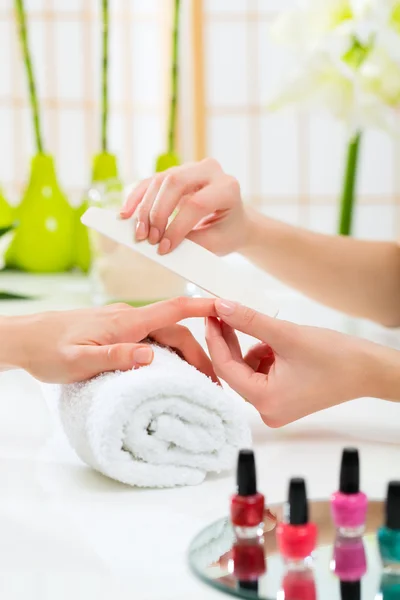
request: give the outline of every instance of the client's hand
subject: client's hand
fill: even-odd
[[[236,391],[256,407],[268,427],[279,427],[312,413],[349,400],[365,396],[388,397],[383,386],[390,362],[399,361],[400,354],[378,345],[329,330],[312,327],[300,326],[264,316],[248,308],[229,302],[216,300],[216,309],[219,319],[213,318],[208,319],[206,337],[213,365],[217,375],[224,380]],[[256,337],[260,342],[243,357],[234,329]]]
[[[46,313],[0,320],[0,338],[4,342],[0,351],[0,367],[15,367],[24,369],[40,380],[48,382],[73,382],[87,379],[101,372],[116,370],[125,370],[150,364],[154,356],[150,346],[140,342],[149,336],[157,342],[172,348],[198,369],[217,381],[210,361],[204,351],[185,327],[175,324],[183,319],[215,315],[214,300],[178,298],[136,309],[123,304],[116,304],[101,308]]]

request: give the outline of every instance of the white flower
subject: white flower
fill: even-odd
[[[298,9],[285,13],[278,18],[273,28],[274,38],[293,46],[300,64],[298,70],[270,104],[272,109],[295,103],[323,107],[345,122],[353,131],[369,126],[391,128],[395,111],[400,109],[400,0],[304,0]]]

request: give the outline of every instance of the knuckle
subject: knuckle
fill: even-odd
[[[208,158],[203,159],[202,163],[206,166],[213,169],[214,170],[222,170],[222,168],[220,164],[215,158],[211,157],[206,157]]]
[[[243,307],[243,309],[242,318],[245,325],[251,325],[254,321],[256,317],[256,312],[252,309],[248,307]]]
[[[155,225],[158,224],[163,221],[164,217],[163,213],[160,209],[160,208],[153,207],[150,211],[149,218],[150,222]]]
[[[158,187],[159,186],[163,183],[167,176],[166,176],[165,172],[164,172],[156,174],[153,178],[152,182],[152,186],[153,185]]]
[[[232,193],[236,194],[240,193],[240,185],[238,181],[235,177],[228,175],[225,178],[225,184],[227,189]]]
[[[187,204],[198,211],[203,211],[207,208],[207,204],[206,200],[202,194],[197,194],[195,193],[190,197]]]
[[[163,183],[163,187],[168,189],[175,188],[180,188],[182,185],[182,172],[176,168],[173,168],[168,171],[166,175]]]
[[[61,358],[66,366],[70,368],[80,363],[80,357],[81,355],[80,348],[76,346],[71,346],[60,349],[60,354]]]
[[[129,304],[123,302],[119,302],[117,303],[116,303],[109,305],[109,309],[110,308],[114,310],[114,312],[119,313],[119,311],[125,311],[132,308]]]
[[[176,308],[178,312],[186,312],[189,306],[189,301],[187,297],[183,296],[179,296],[171,300],[171,302],[172,306]]]
[[[108,348],[107,353],[107,358],[110,363],[119,363],[123,358],[123,349],[121,346],[117,345],[112,345]]]
[[[137,209],[137,213],[136,214],[137,220],[142,221],[146,221],[148,217],[149,211],[149,207],[142,201],[139,205]]]

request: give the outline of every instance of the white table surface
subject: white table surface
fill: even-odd
[[[210,478],[201,486],[161,491],[131,489],[104,478],[80,464],[54,425],[39,385],[23,372],[8,372],[0,376],[0,595],[8,599],[108,599],[120,596],[156,600],[212,599],[225,597],[196,580],[188,569],[186,553],[192,537],[211,521],[226,514],[234,484],[232,475]],[[325,497],[332,492],[337,484],[341,448],[346,444],[356,444],[360,450],[362,463],[362,487],[370,496],[383,497],[388,479],[400,477],[400,406],[364,398],[312,416],[281,430],[268,430],[249,407],[257,459],[260,488],[272,503],[285,498],[288,477],[301,474],[306,477],[310,498]],[[86,285],[78,278],[61,278],[45,302],[0,302],[0,313],[13,314],[51,308],[65,308],[85,305],[91,300]],[[343,318],[296,296],[282,296],[281,317],[326,326],[343,326]],[[37,282],[38,289],[50,289],[53,279]],[[372,328],[357,324],[359,333],[371,332]],[[198,325],[192,326],[197,335],[201,335]],[[375,335],[387,335],[374,328]]]

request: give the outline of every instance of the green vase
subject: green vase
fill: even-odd
[[[115,155],[105,152],[103,152],[96,155],[93,160],[92,171],[92,182],[101,182],[118,179],[118,173],[117,160]]]
[[[22,200],[16,211],[15,218],[17,223],[17,227],[13,241],[6,255],[6,262],[9,267],[35,273],[48,273],[65,272],[73,266],[74,222],[75,218],[74,211],[60,187],[57,180],[53,158],[48,154],[38,153],[31,161],[30,179]]]
[[[173,167],[178,166],[181,164],[178,156],[173,152],[169,152],[164,154],[163,154],[158,157],[156,163],[156,167],[155,169],[157,173],[162,172]]]

